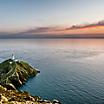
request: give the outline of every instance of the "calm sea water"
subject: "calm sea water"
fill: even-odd
[[[33,66],[39,69],[41,73],[39,74],[35,77],[29,80],[28,81],[24,86],[20,88],[20,90],[24,90],[29,92],[33,95],[38,95],[45,99],[56,99],[60,100],[63,104],[104,104],[104,40],[102,39],[32,39],[28,40],[24,39],[11,40],[7,39],[8,40],[2,39],[4,40],[0,40],[0,61],[10,58],[12,53],[14,53],[16,58],[22,60],[24,60],[28,62]]]

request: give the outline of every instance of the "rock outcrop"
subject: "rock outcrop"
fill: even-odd
[[[47,100],[44,100],[37,96],[32,96],[27,92],[23,91],[25,92],[18,91],[17,88],[18,87],[24,84],[28,78],[36,76],[36,74],[40,72],[41,71],[39,71],[35,68],[32,67],[27,63],[23,61],[13,60],[14,59],[9,59],[1,63],[0,64],[0,104],[62,104],[59,101],[55,100],[51,101]]]
[[[22,92],[15,90],[6,90],[8,89],[0,85],[0,104],[60,104],[60,103],[56,101],[56,102],[53,100],[54,101],[44,100],[37,96],[32,96],[27,92]]]
[[[34,68],[33,68],[27,63],[23,61],[17,61],[10,59],[9,59],[1,63],[0,64],[0,84],[5,87],[9,89],[16,89],[16,87],[23,85],[29,77],[32,77],[36,75],[39,71],[38,71]]]

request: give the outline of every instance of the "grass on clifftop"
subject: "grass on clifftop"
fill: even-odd
[[[10,59],[9,59],[1,63],[0,64],[0,83],[4,85],[11,84],[13,84],[15,87],[23,84],[23,82],[24,84],[26,80],[30,77],[36,76],[35,75],[39,72],[34,68],[32,67],[27,63],[23,61],[17,61]]]

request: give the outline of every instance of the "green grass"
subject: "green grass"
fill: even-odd
[[[30,77],[32,77],[36,75],[37,73],[36,69],[32,68],[29,64],[23,61],[20,61],[16,62],[13,60],[10,59],[5,61],[1,63],[0,64],[0,81],[2,84],[13,83],[11,84],[16,85],[16,82],[18,84],[25,83],[26,80]],[[12,62],[12,64],[9,63]]]

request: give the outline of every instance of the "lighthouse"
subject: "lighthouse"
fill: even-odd
[[[12,60],[15,60],[15,57],[13,53],[12,56]]]

